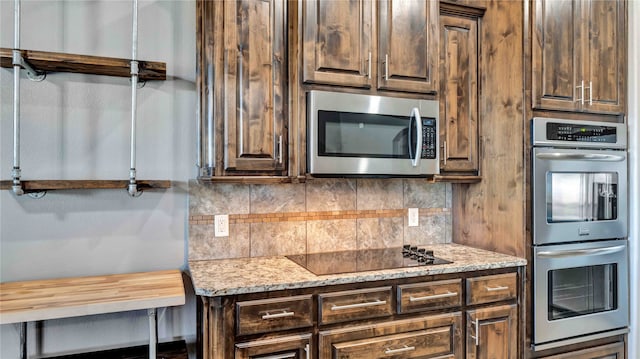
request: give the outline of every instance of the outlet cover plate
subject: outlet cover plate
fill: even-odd
[[[228,237],[229,235],[229,222],[228,215],[215,215],[214,218],[214,233],[215,237]]]
[[[419,209],[417,208],[408,208],[408,226],[410,227],[414,227],[419,226]]]

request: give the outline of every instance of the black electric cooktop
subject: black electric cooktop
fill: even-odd
[[[285,256],[316,275],[320,275],[348,273],[421,266],[447,264],[453,262],[435,257],[433,251],[427,249],[414,246],[405,245],[404,247],[399,247],[380,249],[370,249],[293,255]]]

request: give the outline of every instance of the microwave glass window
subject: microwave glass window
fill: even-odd
[[[617,219],[617,197],[618,173],[594,173],[582,172],[578,173],[548,172],[546,182],[546,197],[547,223],[599,221],[612,220]]]
[[[330,111],[318,111],[318,156],[358,157],[383,158],[410,158],[410,143],[415,148],[416,138],[415,130],[410,130],[411,121],[409,117],[358,113],[350,113]]]
[[[548,272],[548,320],[555,320],[615,310],[617,309],[617,264],[606,264],[554,270]]]

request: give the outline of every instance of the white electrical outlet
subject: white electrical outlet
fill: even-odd
[[[419,225],[419,209],[417,208],[408,208],[408,226],[410,227],[414,227]]]
[[[214,233],[215,237],[228,237],[229,235],[229,222],[228,215],[215,215],[214,218]]]

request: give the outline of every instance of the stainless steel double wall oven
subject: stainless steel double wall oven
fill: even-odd
[[[534,331],[532,340],[533,350],[541,350],[627,332],[629,319],[627,216],[627,138],[625,124],[602,122],[589,122],[544,118],[534,118],[531,123],[532,144],[533,283]]]

